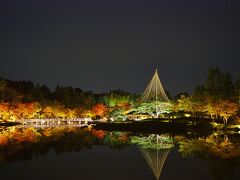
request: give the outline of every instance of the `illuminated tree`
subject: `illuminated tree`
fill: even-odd
[[[92,110],[85,110],[82,115],[87,118],[93,118],[94,116],[91,111]]]
[[[101,116],[101,117],[105,114],[108,109],[107,108],[104,104],[96,103],[98,104],[95,104],[92,108],[92,113],[96,116]]]
[[[53,108],[54,112],[54,116],[58,118],[62,118],[63,119],[67,117],[66,109],[63,105],[59,104],[55,105]]]
[[[46,107],[42,110],[42,112],[44,117],[47,118],[51,118],[55,117],[54,111],[52,107],[48,106]]]
[[[124,113],[125,111],[123,109],[115,108],[111,110],[109,114],[110,118],[112,118],[115,122],[115,120],[118,121],[124,121],[128,118],[127,117]]]
[[[66,117],[69,118],[77,118],[77,114],[75,110],[76,109],[67,109],[66,112]]]
[[[7,103],[0,103],[0,120],[7,121],[11,119],[11,115],[9,111],[10,105]]]
[[[192,112],[193,114],[194,117],[196,112],[201,112],[203,110],[203,106],[202,101],[199,101],[192,96],[189,97],[183,96],[182,95],[180,99],[178,99],[177,108],[178,110],[188,112]]]
[[[85,108],[80,106],[81,107],[74,108],[74,110],[76,114],[77,117],[82,117],[86,110]]]
[[[124,91],[118,90],[115,90],[111,91],[109,93],[105,94],[100,97],[99,98],[99,102],[104,104],[105,105],[109,107],[119,106],[120,104],[127,103],[134,103],[136,99],[135,95],[131,95],[130,93]]]
[[[183,95],[176,101],[178,102],[177,105],[177,109],[181,111],[186,111],[184,112],[189,111],[190,111],[191,107],[191,104],[190,97],[188,97]]]
[[[135,109],[136,113],[147,113],[153,117],[156,118],[158,118],[160,114],[169,113],[173,111],[173,104],[170,102],[150,102],[148,103],[142,103]]]
[[[214,118],[216,118],[218,114],[218,111],[216,107],[217,106],[216,102],[210,100],[208,101],[207,101],[205,106],[204,107],[204,111],[207,115],[211,115],[210,116],[214,121]]]
[[[31,102],[33,103],[19,103],[15,104],[15,106],[11,108],[11,112],[16,119],[25,119],[38,118],[40,117],[40,113],[42,109],[39,103],[35,102]]]
[[[230,117],[236,115],[238,110],[238,105],[235,103],[231,101],[227,100],[220,100],[216,103],[215,107],[218,114],[222,117],[223,117],[224,122],[226,125],[229,118]]]

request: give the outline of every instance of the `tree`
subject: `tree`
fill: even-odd
[[[206,88],[203,86],[197,86],[194,91],[193,94],[194,97],[199,99],[203,98],[206,94]]]
[[[118,106],[119,104],[128,103],[132,104],[133,103],[136,101],[136,95],[132,95],[129,93],[124,91],[118,90],[113,90],[106,94],[104,94],[99,97],[98,96],[99,103],[102,103],[107,106],[110,107]]]
[[[11,115],[9,111],[10,107],[11,106],[7,103],[0,103],[0,120],[5,121],[7,121],[11,119]]]
[[[32,96],[33,100],[38,102],[46,104],[47,103],[50,101],[50,91],[48,87],[44,85],[40,86],[37,84],[32,94]]]
[[[124,113],[124,110],[123,109],[113,108],[109,114],[111,119],[113,119],[115,122],[115,120],[120,121],[124,121],[128,118],[127,117]]]
[[[214,118],[217,117],[218,113],[218,111],[216,107],[217,105],[216,101],[214,101],[210,99],[209,98],[206,102],[206,105],[204,107],[204,111],[207,115],[211,115],[210,116],[213,120],[214,122]]]
[[[240,105],[240,73],[237,79],[234,84],[236,97],[236,103],[238,100],[239,107]]]
[[[55,117],[54,111],[52,107],[48,106],[46,107],[42,110],[42,112],[44,117],[47,118],[51,118]]]
[[[55,104],[57,105],[53,106],[54,115],[56,118],[60,118],[65,119],[67,116],[66,108],[61,104]]]
[[[101,117],[106,113],[107,109],[107,107],[103,104],[98,103],[96,104],[92,107],[92,113],[96,116],[101,116]]]
[[[181,111],[190,112],[194,113],[193,114],[194,117],[196,112],[201,112],[203,109],[203,104],[202,104],[203,102],[197,99],[192,96],[188,97],[182,96],[180,97],[182,98],[178,99],[177,109]]]
[[[12,107],[11,108],[11,112],[15,118],[16,119],[27,119],[38,118],[40,117],[40,113],[42,109],[39,103],[35,102],[31,102],[33,103],[17,103]]]
[[[222,117],[223,117],[224,123],[225,124],[227,124],[227,122],[229,118],[230,117],[236,115],[238,110],[238,105],[235,103],[231,101],[227,100],[220,100],[216,103],[215,107],[218,114]]]
[[[158,118],[160,114],[169,113],[173,111],[173,104],[169,102],[150,102],[148,103],[142,103],[135,109],[136,113],[147,113],[153,117],[156,118]]]
[[[5,80],[0,80],[0,102],[3,102],[5,96],[5,92],[7,85]]]
[[[81,106],[83,106],[87,108],[91,108],[95,103],[95,98],[92,92],[90,91],[84,92],[80,89],[79,88],[65,87],[61,87],[58,85],[52,95],[52,98],[60,102],[67,108],[73,108]]]
[[[176,101],[182,97],[182,96],[189,97],[190,95],[186,92],[180,92],[182,93],[178,93],[174,98],[175,102]]]
[[[230,74],[228,73],[223,73],[217,68],[211,68],[208,73],[208,77],[205,85],[207,94],[217,100],[218,99],[232,99],[234,95],[234,88],[232,78]]]

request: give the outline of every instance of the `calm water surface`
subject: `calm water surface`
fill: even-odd
[[[110,180],[114,179],[118,180],[127,179],[149,180],[160,179],[181,179],[190,180],[194,179],[198,180],[207,179],[240,179],[240,153],[239,148],[238,135],[212,135],[208,137],[188,137],[180,135],[158,134],[135,134],[127,132],[110,132],[91,129],[68,128],[38,129],[29,128],[27,129],[12,128],[2,129],[0,137],[0,168],[1,180],[22,179],[27,180],[58,179],[69,179],[94,180],[99,179]]]

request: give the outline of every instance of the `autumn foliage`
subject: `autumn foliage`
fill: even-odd
[[[101,117],[106,113],[108,109],[104,104],[98,103],[99,104],[95,104],[92,108],[92,113],[96,116],[101,116]]]
[[[26,103],[21,103],[15,103],[11,104],[7,103],[0,103],[0,121],[9,122],[14,121],[18,121],[22,119],[44,118],[75,118],[84,116],[88,110],[81,108],[82,107],[76,108],[67,108],[60,104],[57,104],[49,106],[42,107],[40,103],[36,102]],[[103,115],[106,109],[104,106],[98,106],[93,109],[97,116],[98,115]]]

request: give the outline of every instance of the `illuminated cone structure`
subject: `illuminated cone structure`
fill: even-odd
[[[156,70],[150,82],[144,92],[141,98],[141,102],[146,102],[157,101],[164,102],[162,101],[168,102],[169,100],[165,92],[160,80],[157,69]]]

